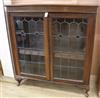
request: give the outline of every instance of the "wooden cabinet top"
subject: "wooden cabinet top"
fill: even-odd
[[[75,13],[73,12],[82,13],[96,13],[97,11],[97,6],[83,6],[69,5],[64,4],[66,5],[44,5],[46,4],[42,5],[43,4],[39,5],[8,5],[4,6],[7,7],[7,12],[71,12]]]

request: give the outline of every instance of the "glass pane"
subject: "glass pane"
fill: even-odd
[[[54,59],[53,57],[54,63],[54,78],[63,79],[68,79],[79,80],[83,80],[83,73],[84,63],[85,49],[86,51],[85,43],[86,39],[87,23],[88,23],[86,18],[59,18],[55,17],[57,18],[52,18],[52,29],[53,39],[52,37],[53,43],[53,51]]]
[[[55,58],[54,62],[55,60],[54,65],[54,77],[58,78],[71,79],[76,79],[74,80],[78,79],[76,80],[82,80],[83,68],[83,62],[82,61],[67,59],[59,58]]]
[[[27,55],[23,55],[23,59],[20,59],[21,66],[22,70],[22,72],[27,73],[41,75],[45,75],[44,70],[45,70],[44,65],[44,56],[37,56],[31,55],[33,56]]]
[[[44,51],[44,39],[43,24],[43,18],[41,17],[22,17],[18,16],[20,17],[14,17],[15,24],[16,30],[16,36],[17,44],[19,55],[19,61],[21,66],[21,70],[23,73],[27,73],[32,74],[41,75],[45,76],[45,66]]]

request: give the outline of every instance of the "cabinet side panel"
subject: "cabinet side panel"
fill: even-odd
[[[91,15],[90,15],[89,19],[88,28],[87,33],[88,31],[87,38],[88,36],[87,43],[87,51],[86,58],[87,58],[85,63],[84,70],[85,71],[84,74],[84,82],[87,86],[89,83],[91,70],[92,60],[93,51],[94,41],[95,27],[95,14]]]

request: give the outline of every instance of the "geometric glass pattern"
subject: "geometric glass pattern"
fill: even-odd
[[[54,18],[53,16],[52,21],[52,35],[53,39],[52,37],[53,43],[53,51],[54,69],[53,67],[54,71],[54,78],[56,78],[60,79],[60,78],[64,79],[68,79],[83,80],[83,75],[84,61],[85,57],[84,59],[86,49],[85,44],[85,42],[87,38],[86,39],[87,26],[88,22],[86,18],[62,18],[58,17]]]
[[[40,75],[45,76],[45,66],[44,51],[44,39],[43,24],[43,18],[41,17],[35,16],[37,17],[32,16],[34,17],[25,17],[17,16],[19,17],[14,17],[14,18],[16,33],[17,46],[19,55],[19,60],[21,68],[21,70],[23,73],[27,73],[36,75]]]

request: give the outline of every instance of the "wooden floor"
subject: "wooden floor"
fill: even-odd
[[[0,79],[0,98],[87,98],[84,95],[84,94],[83,90],[77,87],[70,85],[63,85],[51,84],[46,82],[44,83],[45,82],[29,81],[27,83],[27,81],[20,86],[19,87],[16,85],[17,83],[14,79],[10,78],[2,77]],[[90,93],[89,91],[90,97],[88,98],[98,98],[95,91],[95,88],[91,87]]]

